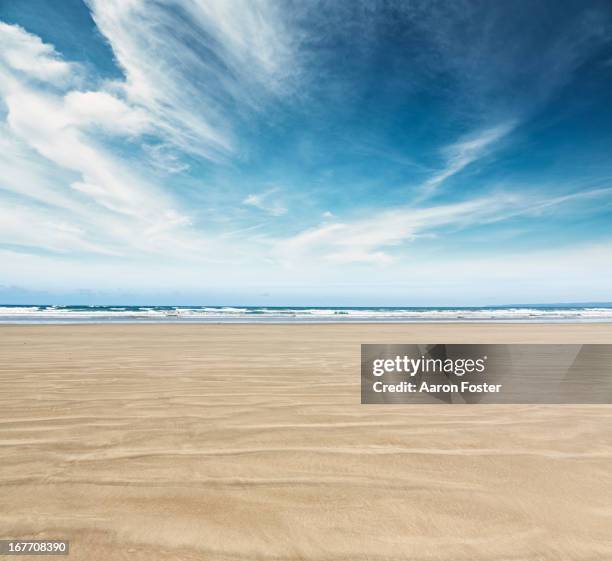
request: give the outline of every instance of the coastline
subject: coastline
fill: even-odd
[[[0,305],[0,323],[16,324],[97,323],[103,324],[118,323],[297,323],[301,324],[316,323],[431,323],[450,322],[467,323],[490,322],[542,323],[553,322],[612,322],[612,307],[609,303],[587,304],[547,304],[462,307],[371,307],[235,306],[157,306],[151,305],[121,306],[99,305]]]

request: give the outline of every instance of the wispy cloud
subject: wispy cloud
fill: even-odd
[[[445,147],[443,151],[445,162],[444,168],[436,172],[423,184],[421,198],[431,194],[447,180],[459,173],[467,167],[489,154],[496,148],[496,144],[505,138],[513,129],[515,125],[512,121],[497,125],[466,136],[456,142]]]
[[[282,263],[302,263],[306,260],[323,260],[334,265],[349,263],[390,263],[398,258],[393,249],[422,237],[446,231],[455,231],[469,226],[491,224],[520,216],[535,215],[565,203],[600,198],[604,200],[612,195],[612,188],[603,188],[557,197],[535,196],[523,193],[498,192],[492,195],[451,204],[436,205],[425,207],[404,207],[375,211],[372,216],[351,221],[328,223],[305,230],[287,239],[275,241],[274,252]]]
[[[376,211],[373,216],[348,222],[327,222],[320,226],[308,229],[285,240],[279,240],[276,245],[276,252],[281,260],[289,262],[299,262],[305,259],[321,259],[336,264],[355,262],[371,262],[388,263],[394,259],[387,249],[415,239],[428,231],[432,231],[444,226],[470,223],[491,215],[503,207],[503,203],[499,197],[490,197],[461,203],[421,208],[401,208]]]
[[[267,95],[280,92],[297,69],[291,55],[293,39],[272,2],[239,2],[178,0],[172,3],[150,2],[139,0],[88,0],[92,15],[100,31],[108,41],[126,78],[124,83],[116,84],[132,102],[146,108],[165,139],[184,151],[215,160],[223,159],[237,150],[237,139],[234,132],[234,121],[263,103]]]
[[[270,190],[255,194],[250,194],[243,200],[243,204],[252,206],[273,216],[280,216],[286,213],[288,209],[286,207],[278,198],[278,189],[268,189]]]
[[[63,219],[55,212],[38,208],[12,204],[5,202],[0,207],[0,238],[10,246],[29,248],[38,252],[47,251],[63,254],[81,254],[122,255],[105,245],[88,240],[83,228],[67,218]]]
[[[71,216],[53,220],[46,218],[28,220],[31,230],[38,230],[46,241],[40,247],[58,247],[59,241],[64,240],[66,248],[77,247],[100,253],[117,253],[113,246],[137,248],[142,251],[154,251],[196,244],[199,236],[181,230],[190,220],[177,209],[173,200],[158,186],[143,178],[135,168],[106,150],[95,138],[97,132],[120,137],[138,136],[151,130],[150,116],[143,108],[136,107],[106,91],[80,91],[70,88],[73,65],[62,60],[52,47],[19,27],[2,24],[0,28],[0,46],[9,45],[0,56],[0,94],[6,107],[5,144],[12,154],[6,161],[0,186],[15,192],[23,196],[71,211]],[[64,183],[54,189],[41,187],[39,181],[24,182],[29,172],[22,168],[25,161],[29,167],[35,162],[38,173],[60,176]],[[34,237],[17,236],[14,227],[4,240],[36,246]],[[29,56],[30,65],[10,55],[14,44]],[[7,225],[9,215],[16,215],[17,209],[6,210],[8,203],[0,200]],[[40,209],[23,207],[20,212],[31,217],[41,213]],[[42,76],[54,89],[38,86]]]

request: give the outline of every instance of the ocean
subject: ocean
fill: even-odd
[[[171,323],[175,322],[192,323],[249,323],[262,322],[305,323],[346,322],[463,322],[480,321],[503,322],[601,322],[612,321],[612,304],[587,306],[565,305],[496,306],[488,307],[273,307],[251,306],[138,306],[12,305],[0,305],[0,323]]]

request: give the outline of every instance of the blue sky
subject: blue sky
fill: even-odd
[[[612,5],[608,2],[318,2],[77,0],[0,2],[0,301],[120,302],[299,305],[452,305],[612,300]]]

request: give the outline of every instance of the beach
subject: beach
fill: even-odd
[[[0,325],[0,538],[70,539],[70,561],[159,560],[264,561],[609,561],[612,557],[612,405],[360,405],[360,343],[612,343],[612,323],[556,324],[452,323],[330,324],[226,324]]]

